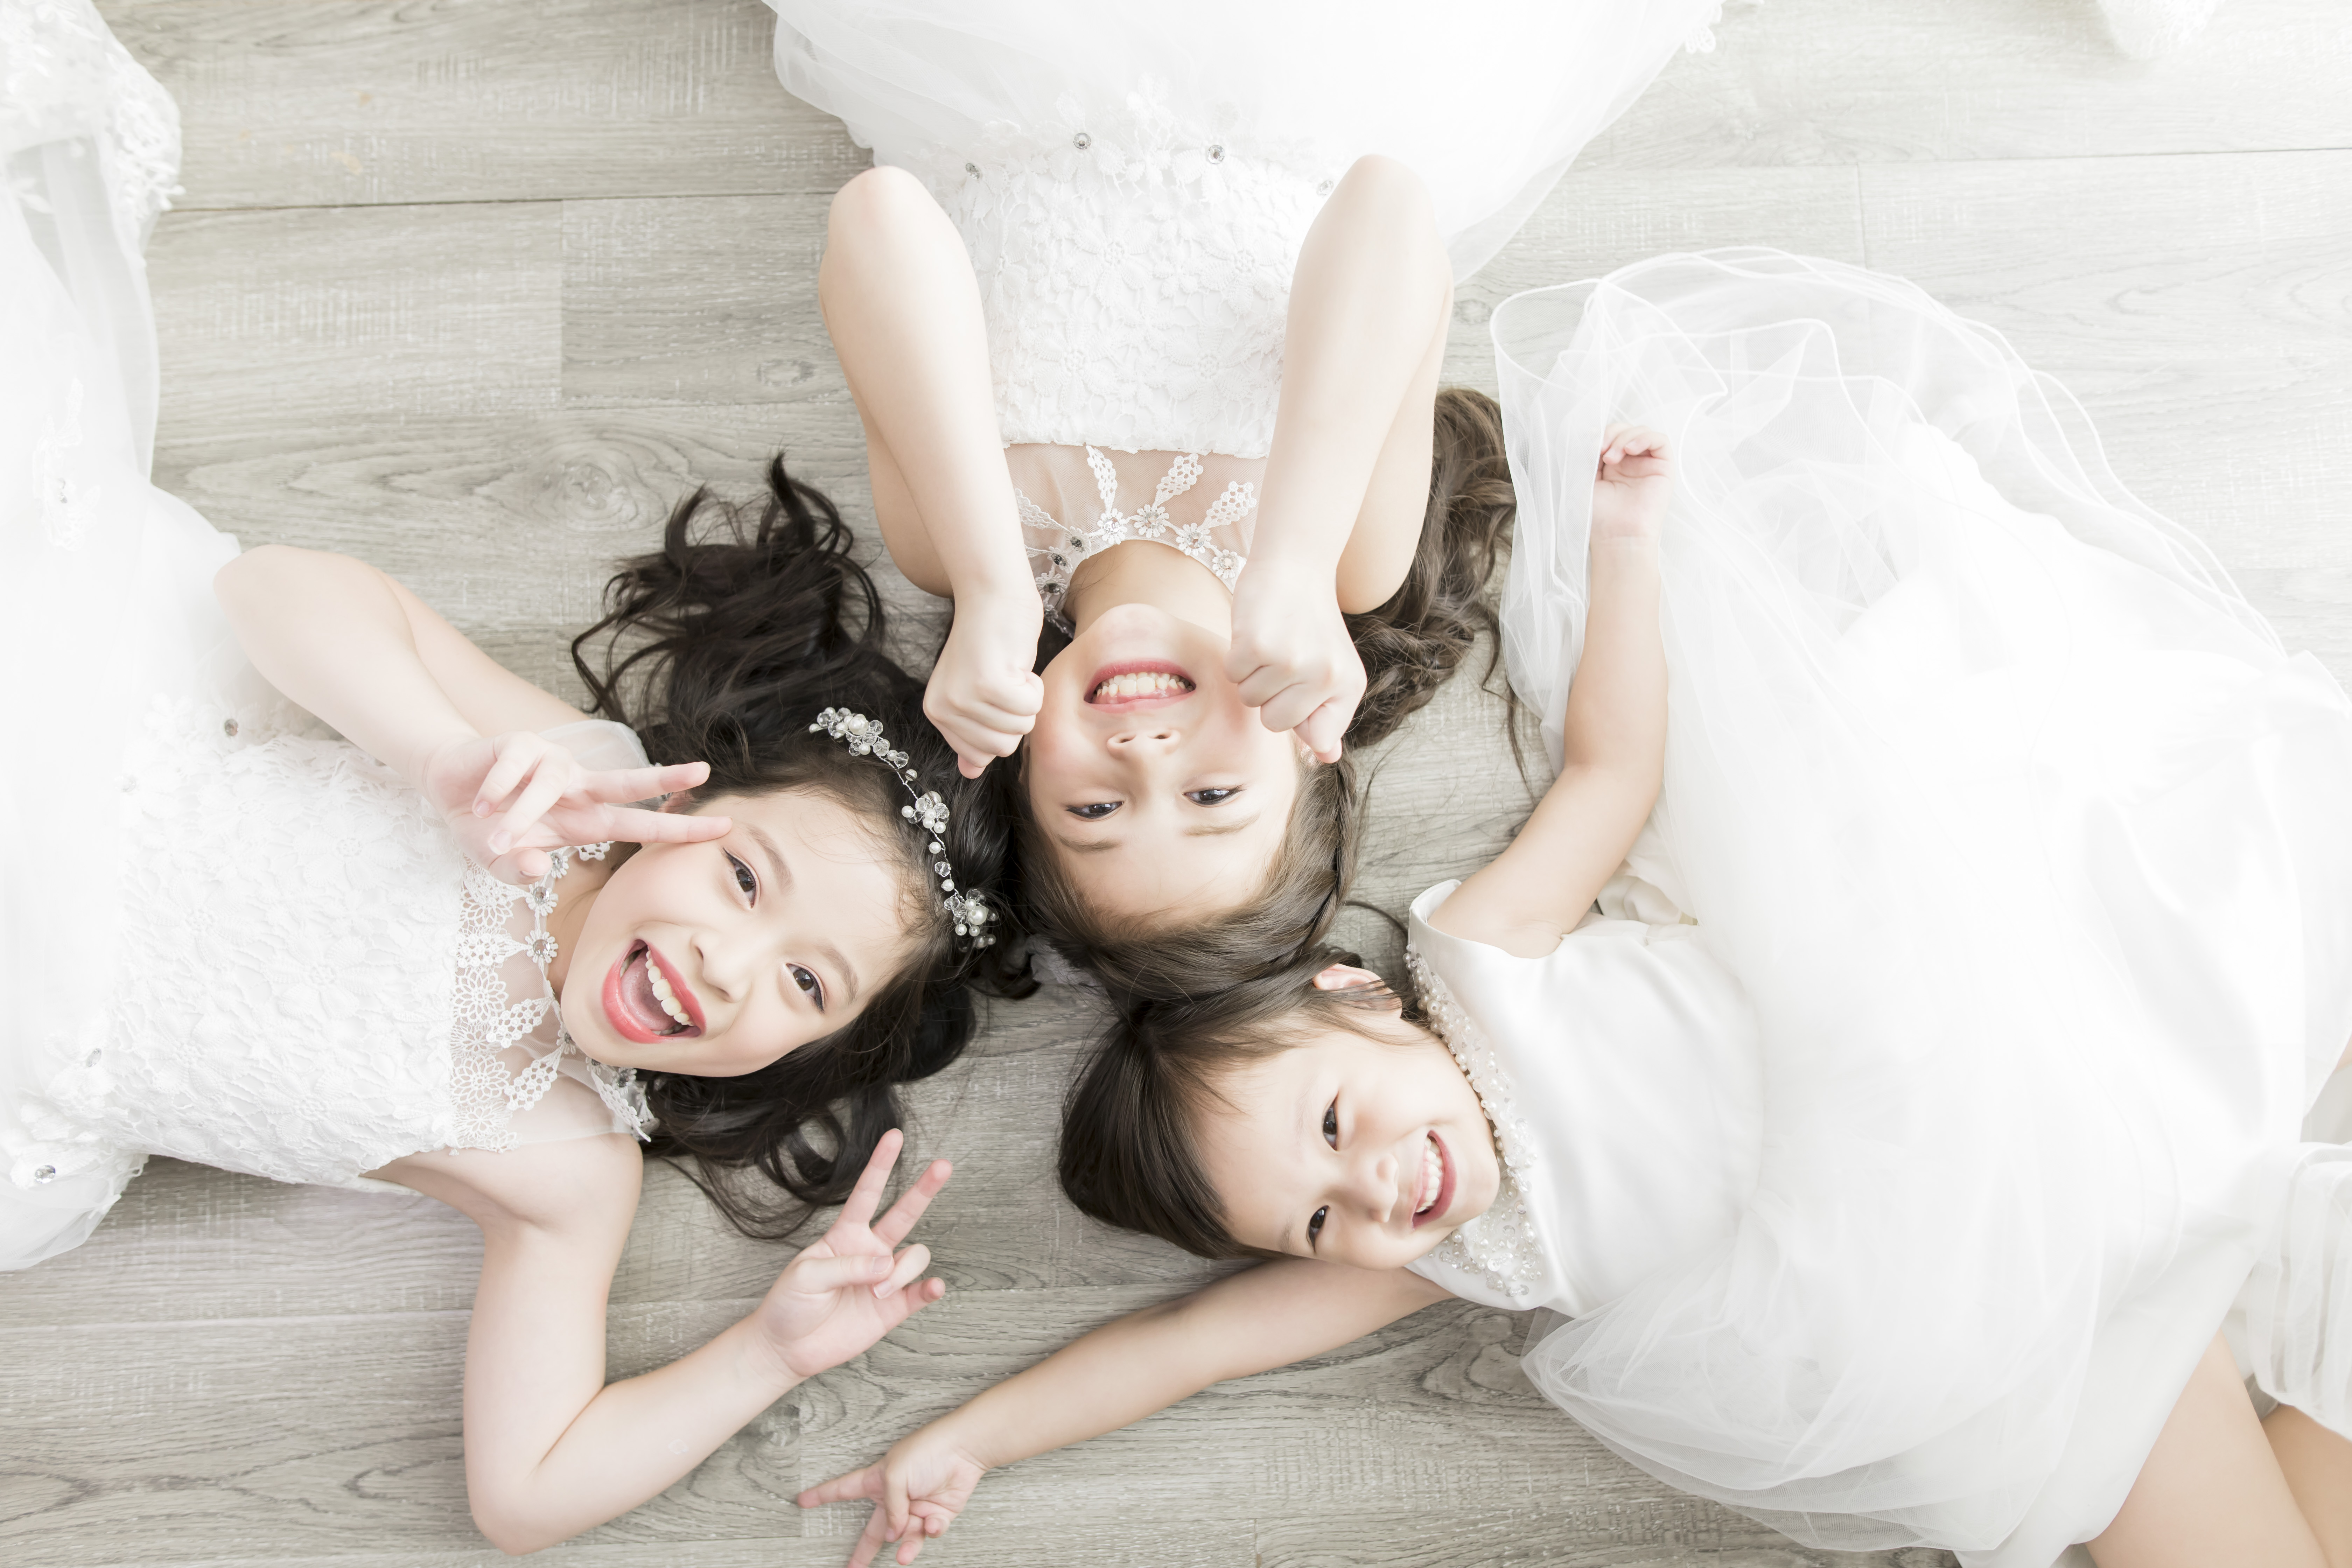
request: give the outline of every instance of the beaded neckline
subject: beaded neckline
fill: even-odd
[[[652,1119],[634,1068],[614,1068],[588,1056],[569,1035],[549,971],[560,950],[547,922],[558,902],[555,885],[579,859],[602,859],[612,847],[607,843],[551,851],[549,869],[534,885],[524,889],[501,881],[469,862],[464,883],[453,1057],[453,1088],[464,1146],[498,1150],[515,1146],[511,1118],[536,1106],[552,1088],[566,1056],[579,1057],[600,1100],[641,1140],[651,1130]],[[540,978],[540,995],[512,999],[500,972],[508,959],[519,952],[530,958]],[[531,932],[519,941],[506,929],[509,910],[519,898],[531,914]],[[501,1053],[517,1046],[532,1054],[531,1063],[517,1073],[509,1070]],[[551,1016],[555,1024],[553,1045],[541,1051],[530,1037]]]
[[[1029,548],[1034,574],[1048,619],[1066,634],[1072,630],[1063,607],[1074,572],[1087,559],[1121,543],[1142,540],[1173,549],[1210,571],[1229,593],[1234,591],[1247,558],[1215,542],[1215,530],[1236,527],[1256,509],[1255,484],[1234,479],[1211,503],[1201,522],[1177,526],[1169,516],[1167,503],[1191,490],[1203,472],[1200,453],[1180,453],[1156,485],[1152,500],[1122,513],[1117,506],[1117,475],[1109,459],[1096,447],[1083,448],[1097,488],[1101,511],[1092,527],[1082,530],[1066,526],[1018,489],[1013,494],[1022,523],[1051,539],[1060,535],[1060,542]]]
[[[1416,947],[1408,946],[1407,962],[1425,1013],[1478,1096],[1500,1159],[1500,1180],[1496,1198],[1485,1212],[1458,1227],[1428,1254],[1441,1264],[1479,1279],[1513,1301],[1527,1305],[1548,1273],[1521,1185],[1538,1163],[1510,1081],[1490,1043]]]

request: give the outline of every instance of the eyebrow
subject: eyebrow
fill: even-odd
[[[779,891],[789,889],[793,884],[790,870],[778,847],[768,834],[756,825],[748,822],[744,824],[748,834],[761,849],[770,862]],[[836,969],[843,977],[846,993],[845,1001],[854,1001],[862,994],[862,984],[856,971],[838,948],[828,942],[816,945],[815,953]]]
[[[745,826],[747,833],[763,851],[771,863],[774,879],[781,890],[788,890],[793,885],[792,875],[777,846],[767,833],[757,825],[747,822]]]
[[[1187,837],[1223,836],[1241,832],[1255,825],[1259,818],[1257,813],[1235,821],[1186,828],[1182,833]],[[1078,840],[1055,834],[1055,842],[1071,852],[1080,854],[1097,854],[1118,848],[1123,841],[1118,839]]]

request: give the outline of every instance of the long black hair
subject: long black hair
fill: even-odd
[[[922,686],[884,653],[884,605],[873,580],[853,556],[854,536],[827,496],[787,474],[781,454],[767,466],[768,494],[754,505],[731,505],[699,488],[673,509],[658,551],[625,562],[606,587],[604,617],[572,642],[572,660],[598,714],[633,726],[656,764],[704,760],[711,769],[698,801],[806,790],[839,802],[904,854],[910,953],[855,1020],[754,1072],[730,1079],[654,1073],[645,1087],[658,1122],[653,1150],[683,1161],[738,1229],[762,1239],[790,1236],[814,1208],[845,1197],[882,1134],[902,1120],[894,1085],[927,1077],[955,1060],[976,1029],[981,995],[1020,995],[1034,988],[1009,929],[988,949],[961,952],[928,874],[929,836],[901,814],[908,799],[889,769],[809,727],[823,708],[845,708],[874,718],[950,810],[943,847],[961,887],[998,893],[1010,847],[1003,822],[960,776],[952,752],[921,715]],[[790,1196],[782,1204],[749,1194],[723,1173],[752,1166]]]

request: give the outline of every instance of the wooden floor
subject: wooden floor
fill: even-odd
[[[836,123],[787,99],[769,70],[770,14],[747,0],[101,0],[120,36],[180,99],[186,128],[185,194],[157,231],[151,259],[164,365],[157,479],[241,538],[347,549],[385,565],[518,668],[563,686],[561,637],[587,618],[608,562],[645,545],[667,503],[698,480],[742,488],[778,446],[869,525],[856,421],[812,300],[826,197],[865,162]],[[1681,57],[1460,300],[1451,374],[1492,385],[1484,321],[1506,294],[1675,248],[1765,242],[1900,273],[2001,330],[2090,406],[2117,470],[2153,505],[2200,530],[2289,638],[2352,679],[2352,30],[2325,0],[2230,0],[2191,53],[2150,68],[2120,58],[2085,0],[1736,0],[1715,54]],[[459,1362],[478,1244],[466,1221],[429,1202],[289,1187],[156,1161],[87,1247],[0,1285],[0,1559],[28,1565],[294,1563],[446,1568],[494,1557],[467,1520],[460,1466]],[[1515,1371],[1522,1320],[1462,1304],[1431,1310],[1320,1362],[1219,1389],[1119,1435],[992,1476],[937,1563],[1767,1565],[1948,1563],[1933,1552],[1849,1560],[1811,1552],[1632,1472],[1538,1400]],[[919,1143],[960,1162],[928,1232],[951,1295],[872,1353],[796,1391],[658,1501],[545,1556],[553,1563],[726,1568],[837,1562],[860,1520],[850,1508],[803,1515],[785,1500],[1085,1328],[1196,1282],[1202,1266],[1078,1219],[1053,1188],[1054,1110],[1090,1013],[1066,993],[1003,1010],[969,1059],[917,1093]],[[1366,892],[1389,909],[1488,854],[1527,805],[1503,751],[1497,705],[1464,680],[1378,760]],[[625,1374],[677,1354],[750,1307],[784,1256],[731,1236],[684,1181],[656,1170],[613,1293],[611,1367]],[[896,582],[910,653],[936,634],[933,607]],[[1354,936],[1384,963],[1396,943],[1368,918]]]

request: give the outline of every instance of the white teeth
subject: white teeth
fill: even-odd
[[[662,969],[648,954],[646,965],[651,989],[656,1000],[667,1016],[680,1025],[691,1025],[691,1016],[677,999]]]
[[[1188,692],[1193,689],[1192,684],[1180,676],[1165,672],[1132,672],[1113,677],[1098,685],[1090,696],[1096,700],[1120,700],[1171,692]]]
[[[1425,1212],[1434,1202],[1442,1185],[1443,1165],[1434,1139],[1425,1139],[1421,1193],[1415,1210],[1416,1215]]]

